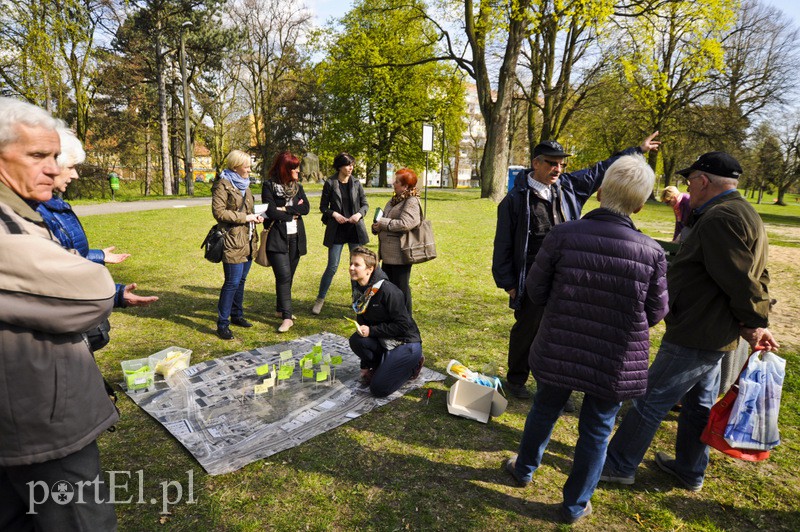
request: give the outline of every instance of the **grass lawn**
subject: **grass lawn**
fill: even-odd
[[[557,508],[577,437],[577,416],[565,415],[556,426],[542,466],[527,489],[512,488],[500,462],[517,449],[530,403],[511,400],[507,413],[486,425],[447,414],[445,396],[452,379],[433,385],[434,393],[427,407],[422,400],[424,388],[301,445],[223,476],[209,477],[181,445],[122,393],[118,405],[123,415],[116,432],[104,434],[99,440],[105,471],[131,471],[128,493],[134,500],[116,507],[121,530],[390,530],[558,530],[570,528],[556,523]],[[236,339],[226,343],[215,336],[216,301],[223,280],[222,267],[205,261],[198,246],[212,223],[210,209],[204,206],[82,218],[93,247],[114,246],[133,255],[126,263],[109,266],[116,282],[138,282],[140,293],[160,295],[161,300],[150,308],[114,311],[111,343],[98,354],[98,362],[109,381],[121,381],[120,360],[142,357],[172,345],[193,349],[193,363],[324,331],[347,335],[351,329],[342,317],[350,302],[344,256],[321,316],[309,314],[326,260],[316,196],[311,198],[313,213],[306,218],[310,253],[301,259],[294,285],[296,324],[286,336],[277,334],[273,271],[254,265],[248,278],[245,305],[247,318],[256,324],[252,329],[235,329]],[[593,499],[595,513],[575,528],[589,530],[800,530],[798,406],[797,346],[781,351],[789,362],[781,418],[782,444],[767,463],[753,464],[732,460],[713,450],[703,492],[693,493],[677,488],[671,478],[657,470],[653,461],[654,450],[671,451],[676,429],[676,414],[671,414],[661,428],[631,488],[600,486]],[[412,269],[415,317],[421,329],[427,365],[443,373],[448,360],[455,358],[476,369],[493,362],[504,376],[508,333],[513,319],[503,292],[495,287],[490,273],[496,206],[473,191],[430,191],[427,216],[433,221],[440,258]],[[673,225],[671,208],[650,203],[634,220],[652,237],[669,240]],[[161,498],[162,482],[182,483],[184,500],[162,516],[160,504],[134,504],[140,499]],[[797,226],[800,207],[759,206],[771,226]],[[371,210],[386,203],[389,194],[369,194]],[[663,331],[663,323],[653,330],[653,354]],[[190,475],[195,503],[185,503]],[[790,237],[780,237],[781,244],[796,245]]]

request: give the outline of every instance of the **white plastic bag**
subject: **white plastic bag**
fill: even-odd
[[[781,395],[785,372],[786,361],[771,352],[762,352],[760,359],[758,351],[750,356],[747,367],[743,371],[739,380],[739,393],[734,405],[724,433],[725,439],[731,447],[742,449],[769,450],[777,446],[780,442],[778,426],[778,419]]]

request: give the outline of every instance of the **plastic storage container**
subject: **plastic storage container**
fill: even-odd
[[[189,368],[192,350],[175,346],[171,346],[148,357],[149,365],[154,372],[162,375],[166,378],[168,378],[177,372]]]
[[[140,358],[121,362],[123,373],[125,380],[126,386],[129,391],[134,390],[146,389],[152,386],[154,381],[154,370],[149,364],[148,358]]]

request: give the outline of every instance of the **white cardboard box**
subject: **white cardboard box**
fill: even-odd
[[[506,411],[508,401],[494,388],[484,386],[465,380],[457,379],[448,392],[447,401],[448,410],[451,414],[487,423],[491,415],[497,417]]]

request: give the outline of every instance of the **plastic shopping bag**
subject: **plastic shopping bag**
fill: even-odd
[[[750,358],[739,379],[739,392],[732,409],[724,435],[725,439],[731,447],[742,449],[767,450],[772,449],[780,443],[778,424],[778,418],[786,361],[770,351],[761,353],[755,352]]]

